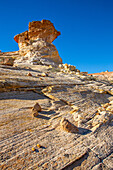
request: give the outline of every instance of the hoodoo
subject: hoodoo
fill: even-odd
[[[62,63],[62,60],[58,53],[57,49],[56,48],[52,43],[61,33],[55,29],[54,25],[48,20],[44,20],[40,21],[33,21],[29,23],[29,27],[28,31],[18,34],[14,37],[14,40],[18,43],[19,49],[19,53],[22,57],[16,60],[17,64],[19,62],[24,62],[22,61],[32,64],[40,64],[44,62],[46,62],[46,64],[50,62],[55,62],[51,64],[58,64]]]

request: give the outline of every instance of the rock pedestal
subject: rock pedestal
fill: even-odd
[[[44,20],[40,21],[34,21],[29,23],[29,30],[22,33],[18,34],[14,37],[14,39],[18,44],[19,48],[19,52],[22,57],[18,59],[20,60],[15,62],[20,62],[27,61],[29,64],[29,60],[31,64],[40,64],[40,59],[42,59],[42,58],[47,60],[48,59],[58,64],[62,63],[62,59],[60,57],[56,48],[52,43],[60,34],[60,32],[56,30],[52,23],[48,20]]]

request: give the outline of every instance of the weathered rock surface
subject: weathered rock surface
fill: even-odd
[[[18,51],[14,51],[16,52],[0,52],[0,65],[14,66],[12,65],[14,65],[14,61],[18,56],[19,55]]]
[[[2,65],[6,65],[13,66],[14,62],[14,59],[11,57],[0,57],[0,64]]]
[[[15,59],[13,66],[5,63],[0,63],[0,142],[0,169],[15,169],[32,170],[39,169],[58,170],[60,169],[65,170],[72,169],[76,170],[80,169],[95,170],[100,169],[109,170],[113,170],[113,90],[113,82],[110,80],[96,76],[89,75],[85,72],[81,72],[74,66],[66,64],[62,64],[55,46],[51,43],[60,33],[56,31],[52,24],[48,21],[44,20],[40,22],[33,22],[29,24],[29,29],[30,30],[16,36],[15,40],[19,43],[20,51],[16,52],[0,53],[0,58],[5,58],[10,57]]]
[[[88,75],[93,75],[93,76],[102,80],[107,80],[113,82],[113,72],[105,71],[107,72],[96,73],[90,74]]]
[[[40,65],[34,66],[36,65],[30,65],[14,67],[1,65],[0,68],[0,149],[0,169],[38,169],[57,169],[55,170],[64,169],[97,169],[99,168],[108,170],[113,168],[112,162],[113,142],[113,85],[108,81],[92,79],[94,78],[92,76],[73,73],[63,72],[56,68]],[[71,133],[62,129],[61,126],[61,121],[64,116],[72,126],[79,130],[75,133]],[[32,117],[32,107],[38,102],[41,106],[41,112],[37,113],[36,117]],[[36,147],[38,143],[43,147]],[[29,72],[33,76],[27,76]],[[47,76],[43,76],[43,73],[47,74]]]
[[[61,122],[60,123],[61,128],[66,131],[69,132],[73,133],[77,133],[79,131],[77,127],[70,122],[65,118],[62,118]]]
[[[60,35],[60,32],[55,29],[52,23],[48,20],[43,20],[41,21],[35,21],[29,22],[29,30],[15,36],[14,39],[18,44],[19,42],[19,46],[21,46],[20,43],[24,43],[30,40],[37,40],[35,39],[40,38],[49,43],[52,43],[57,37],[58,36]]]
[[[42,40],[43,39],[37,39],[36,41],[32,41],[29,45],[24,47],[20,50],[19,49],[20,53],[20,57],[18,57],[15,61],[15,65],[22,64],[26,64],[41,65],[39,64],[46,65],[53,65],[57,64],[62,63],[62,59],[61,59],[55,46],[51,43],[51,44]]]
[[[60,57],[56,48],[52,43],[60,34],[60,32],[55,29],[52,23],[48,20],[43,20],[41,21],[34,21],[29,23],[29,30],[15,36],[14,39],[18,44],[19,48],[19,52],[20,56],[15,62],[16,64],[25,63],[29,63],[37,65],[38,64],[45,64],[50,65],[50,64],[54,65],[55,62],[57,64],[62,63],[62,59]]]
[[[67,64],[59,64],[59,67],[61,72],[64,72],[71,73],[69,72],[74,73],[72,72],[80,73],[80,70],[76,69],[76,67],[72,65],[65,63]]]

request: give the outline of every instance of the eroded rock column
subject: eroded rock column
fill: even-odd
[[[60,34],[60,32],[56,30],[52,23],[48,20],[43,20],[41,21],[34,21],[29,23],[29,27],[28,31],[26,31],[22,33],[15,36],[14,39],[18,44],[19,48],[19,54],[24,57],[19,60],[24,60],[31,62],[31,59],[34,60],[33,58],[35,58],[35,62],[37,59],[39,64],[40,59],[48,59],[58,64],[62,63],[62,60],[58,53],[57,49],[56,48],[52,43]],[[35,63],[36,65],[36,62]]]

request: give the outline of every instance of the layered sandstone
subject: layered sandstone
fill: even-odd
[[[15,36],[14,39],[18,44],[19,48],[19,52],[21,56],[26,56],[22,59],[23,58],[19,58],[19,62],[22,61],[22,62],[27,60],[28,63],[31,58],[31,57],[35,55],[35,62],[36,60],[38,64],[40,61],[39,57],[40,58],[44,58],[49,59],[56,63],[62,63],[62,59],[60,57],[56,48],[52,43],[60,34],[60,32],[56,30],[52,23],[48,20],[44,20],[40,21],[34,21],[29,23],[29,27],[28,31],[26,31],[22,33]],[[31,60],[34,60],[34,56],[33,59]],[[27,54],[27,59],[26,57]],[[34,65],[34,62],[33,63]],[[36,65],[36,62],[35,63]]]
[[[76,170],[80,169],[95,170],[99,169],[108,170],[113,170],[113,82],[102,75],[89,75],[85,72],[80,72],[75,66],[67,64],[61,64],[53,66],[55,63],[59,63],[57,50],[51,42],[53,38],[52,37],[50,42],[42,37],[36,38],[33,34],[32,39],[27,39],[29,30],[23,34],[23,44],[27,44],[21,48],[19,52],[14,52],[0,53],[0,169],[5,170],[27,169],[32,170],[40,169],[41,170],[60,170],[58,169],[67,170]],[[19,44],[22,37],[19,35],[16,40]],[[15,64],[17,61],[17,66],[13,65],[13,61],[9,58],[16,59]],[[26,63],[26,66],[18,63]],[[111,75],[110,73],[106,73],[107,75]]]
[[[1,65],[0,68],[0,169],[24,169],[22,170],[31,169],[35,170],[39,169],[43,170],[47,169],[50,170],[52,169],[57,170],[62,169],[66,170],[70,169],[93,170],[97,169],[112,170],[113,168],[113,148],[113,85],[108,81],[92,79],[92,76],[88,75],[77,74],[73,70],[73,73],[65,72],[60,71],[60,68],[50,68],[49,66],[37,65],[32,65],[25,67],[17,66],[19,67]]]

